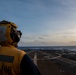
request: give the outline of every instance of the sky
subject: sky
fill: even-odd
[[[76,0],[0,0],[0,21],[5,20],[10,21],[14,23],[18,26],[18,30],[21,30],[22,34],[22,36],[18,45],[21,46],[76,46]]]

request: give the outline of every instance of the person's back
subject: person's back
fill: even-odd
[[[0,24],[0,46],[1,44],[0,51],[0,75],[40,75],[40,73],[38,69],[32,61],[28,56],[26,53],[26,52],[23,51],[16,48],[18,42],[20,41],[21,33],[20,31],[16,30],[17,28],[17,26],[13,23],[6,21],[1,21]]]
[[[9,45],[10,46],[2,46],[0,49],[0,75],[21,75],[20,67],[20,63],[22,59],[25,54],[26,53],[19,50],[13,46]],[[1,61],[2,61],[2,62],[1,63]]]

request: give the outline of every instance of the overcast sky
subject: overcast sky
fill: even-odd
[[[76,0],[0,0],[0,21],[5,20],[13,22],[18,25],[18,29],[22,31],[23,34],[19,43],[19,46],[65,46],[74,45],[75,47],[76,43]]]

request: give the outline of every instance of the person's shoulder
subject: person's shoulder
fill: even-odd
[[[22,50],[17,48],[18,47],[11,46],[11,49],[14,49],[12,50],[20,54],[25,55],[26,53],[26,52]]]
[[[20,56],[23,57],[26,55],[26,52],[20,49],[16,49],[20,52]]]
[[[19,49],[17,50],[20,51],[20,52],[25,54],[27,53],[23,50]]]

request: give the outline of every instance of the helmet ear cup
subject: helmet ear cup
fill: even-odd
[[[21,31],[17,30],[17,33],[15,33],[15,42],[19,42],[22,34]]]
[[[14,43],[15,42],[19,42],[20,40],[20,38],[17,33],[14,33],[13,38]]]
[[[10,34],[11,38],[12,38],[13,42],[19,42],[20,40],[20,39],[19,35],[17,31],[13,30]]]

